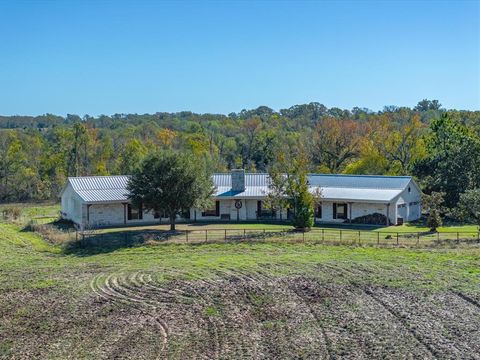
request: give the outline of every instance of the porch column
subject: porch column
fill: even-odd
[[[125,203],[122,203],[123,207],[123,212],[124,224],[126,224],[127,217],[126,212],[127,214],[127,205],[129,204]]]
[[[349,213],[348,218],[350,224],[352,221],[352,207],[353,203],[349,202],[351,203],[348,203],[348,209]]]
[[[389,226],[390,222],[389,216],[390,214],[390,204],[388,203],[386,204],[387,216],[386,225]]]
[[[89,225],[90,214],[90,210],[89,210],[92,204],[87,204],[87,225]]]

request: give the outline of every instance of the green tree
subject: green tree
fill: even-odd
[[[117,160],[117,171],[122,174],[131,174],[135,172],[138,168],[147,153],[146,147],[138,140],[134,138],[130,140],[126,143],[124,151],[122,152]]]
[[[440,110],[442,105],[440,104],[438,100],[433,100],[423,99],[415,106],[414,110],[422,112],[424,111],[435,110]]]
[[[445,192],[445,203],[447,207],[452,208],[457,204],[460,194],[471,188],[475,188],[480,187],[480,139],[470,130],[466,127],[452,120],[446,114],[439,119],[433,121],[430,127],[432,132],[426,139],[426,145],[427,153],[425,158],[416,162],[414,166],[414,174],[421,179],[421,184],[426,193],[437,192]]]
[[[457,207],[454,213],[460,220],[473,223],[477,225],[480,232],[480,188],[474,189],[468,190],[461,194]]]
[[[81,172],[81,153],[83,149],[84,159],[87,153],[86,150],[88,136],[87,135],[87,130],[85,124],[77,122],[73,126],[73,137],[72,146],[70,151],[68,164],[69,166],[68,170],[68,174],[72,176],[79,176]]]
[[[443,215],[445,211],[444,203],[444,199],[445,193],[441,192],[433,192],[429,195],[425,194],[423,196],[423,206],[427,213],[427,225],[430,229],[430,231],[435,232],[438,227],[442,226],[443,222]]]
[[[214,186],[211,179],[211,175],[207,170],[203,161],[190,155],[169,152],[152,155],[146,158],[139,169],[134,172],[128,183],[129,197],[136,206],[143,206],[144,210],[155,212],[165,212],[170,220],[170,230],[175,230],[176,216],[193,207],[198,208],[206,208],[214,191]]]
[[[314,207],[316,200],[315,196],[309,191],[308,176],[308,160],[304,151],[300,150],[296,156],[287,156],[280,154],[277,166],[271,168],[269,174],[271,180],[269,198],[269,202],[283,207],[285,203],[293,212],[292,225],[296,228],[303,229],[307,229],[312,227],[314,223]]]

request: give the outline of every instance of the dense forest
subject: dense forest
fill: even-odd
[[[364,108],[343,109],[326,107],[319,103],[309,103],[275,111],[265,106],[226,115],[185,112],[173,113],[101,115],[97,117],[72,115],[64,117],[48,114],[40,116],[0,116],[0,201],[5,202],[53,199],[57,196],[68,176],[130,174],[149,152],[167,149],[189,152],[205,160],[213,171],[225,171],[231,168],[244,168],[250,171],[265,171],[276,162],[278,154],[301,146],[310,158],[310,171],[326,173],[414,175],[425,192],[444,191],[446,205],[453,207],[463,192],[480,187],[480,111],[445,110],[437,100],[422,100],[413,108],[389,106],[376,113]]]

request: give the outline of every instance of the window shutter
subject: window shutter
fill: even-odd
[[[220,202],[218,201],[217,200],[215,204],[216,208],[215,210],[216,216],[220,216]]]
[[[337,217],[337,204],[335,203],[333,203],[333,219],[336,219]]]
[[[261,202],[259,199],[257,202],[257,217],[260,217],[261,215],[262,209]]]

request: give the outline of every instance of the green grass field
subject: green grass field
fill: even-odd
[[[480,326],[480,247],[475,244],[439,249],[416,249],[334,246],[295,243],[269,242],[206,244],[160,244],[102,249],[102,244],[92,251],[67,252],[63,246],[50,244],[34,233],[23,231],[18,225],[1,223],[0,228],[0,358],[80,358],[84,359],[137,358],[153,359],[162,358],[318,358],[347,356],[351,358],[418,358],[465,357],[480,352],[480,341],[471,330]]]

